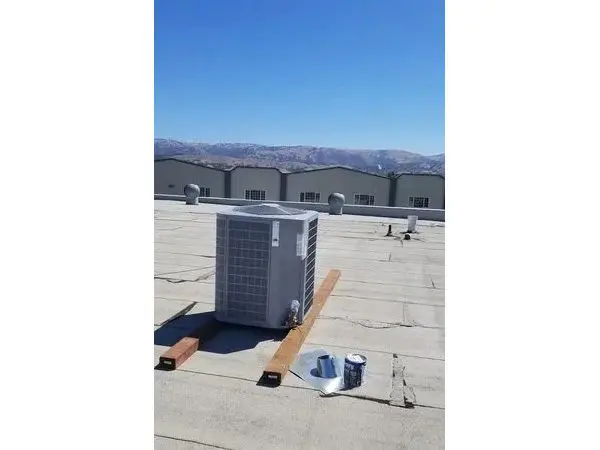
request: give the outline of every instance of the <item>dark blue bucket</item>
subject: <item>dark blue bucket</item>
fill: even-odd
[[[360,386],[364,380],[367,359],[365,356],[357,354],[348,354],[345,359],[344,368],[344,379],[345,389],[352,389]]]

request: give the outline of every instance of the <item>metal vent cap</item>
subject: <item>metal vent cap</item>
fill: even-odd
[[[184,188],[184,195],[187,197],[198,197],[200,194],[200,188],[195,184],[186,184]]]

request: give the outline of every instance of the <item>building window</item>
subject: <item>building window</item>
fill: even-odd
[[[264,190],[245,190],[245,199],[248,200],[265,200],[266,198],[266,191]]]
[[[211,191],[209,187],[200,187],[200,192],[199,197],[210,197],[211,195]]]
[[[374,195],[366,194],[354,194],[354,204],[359,205],[374,205]]]
[[[428,208],[429,206],[429,198],[427,197],[411,197],[413,196],[409,197],[409,207],[422,208]]]
[[[174,184],[170,184],[169,183],[168,188],[175,188],[175,185]]]
[[[320,201],[320,193],[316,192],[301,192],[300,195],[300,202],[304,202],[319,203]]]

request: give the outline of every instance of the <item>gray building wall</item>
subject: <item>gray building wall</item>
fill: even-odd
[[[421,175],[403,174],[398,177],[396,184],[396,197],[395,206],[400,207],[409,207],[409,197],[429,197],[429,208],[438,209],[444,209],[445,205],[445,181],[443,177],[439,175]]]
[[[217,169],[213,169],[190,163],[174,160],[163,160],[154,162],[154,190],[155,194],[170,194],[183,195],[183,190],[186,184],[196,184],[200,187],[208,187],[211,191],[210,193],[211,197],[224,197],[225,193],[225,172]],[[168,186],[173,185],[173,187]]]
[[[343,168],[332,168],[330,169],[319,169],[310,171],[287,174],[287,187],[286,200],[299,202],[301,192],[320,192],[320,203],[327,203],[328,196],[334,192],[342,193],[346,199],[346,204],[354,204],[354,193],[374,195],[374,206],[388,206],[390,180],[387,178],[368,174]]]
[[[236,167],[231,172],[231,198],[236,198],[245,199],[245,189],[252,189],[265,190],[266,200],[275,201],[280,201],[281,174],[278,169],[264,168]]]

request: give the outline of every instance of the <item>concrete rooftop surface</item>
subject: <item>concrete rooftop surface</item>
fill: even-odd
[[[340,269],[341,277],[302,346],[301,352],[322,348],[338,355],[361,353],[367,357],[367,380],[361,387],[329,396],[323,395],[289,371],[278,388],[257,386],[264,368],[278,348],[285,332],[228,325],[175,371],[155,370],[155,449],[222,449],[439,449],[444,447],[444,384],[445,334],[444,223],[419,221],[411,240],[400,239],[408,220],[379,217],[319,214],[315,290],[331,269]],[[155,360],[214,310],[214,284],[216,212],[231,206],[209,204],[187,205],[181,202],[155,200],[155,281],[154,318]],[[390,223],[396,237],[384,237]],[[415,407],[398,406],[411,399]]]

